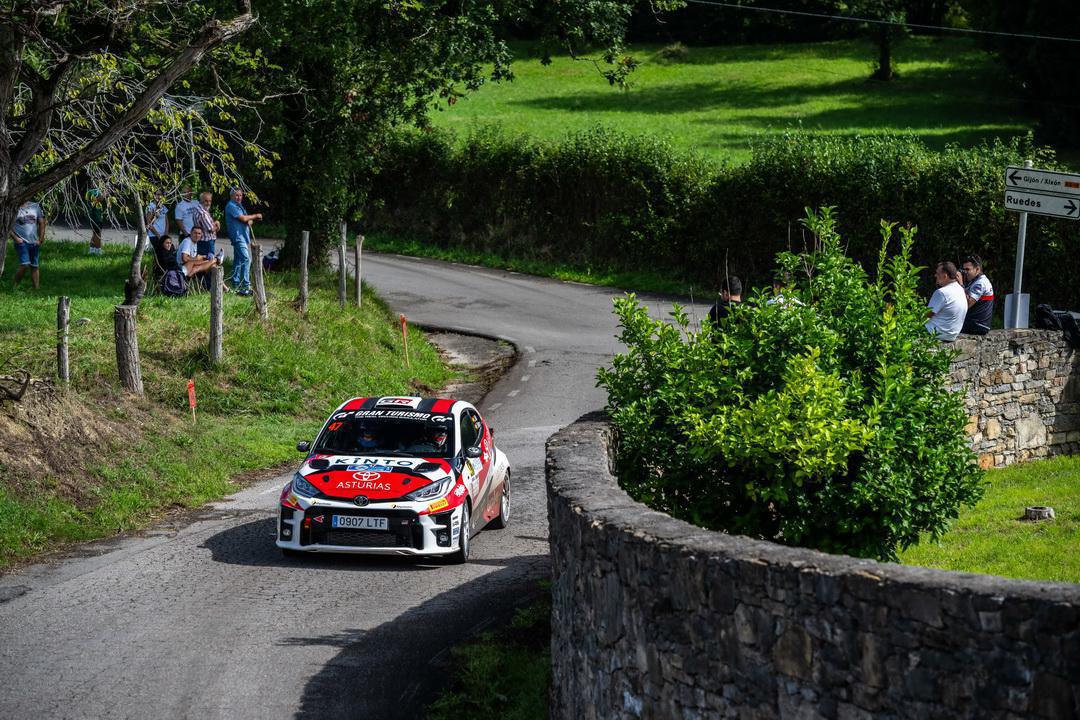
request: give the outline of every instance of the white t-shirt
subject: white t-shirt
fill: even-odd
[[[181,243],[177,252],[177,263],[184,275],[187,276],[188,272],[183,259],[183,255],[186,254],[191,258],[197,257],[197,245],[187,236]]]
[[[174,217],[178,222],[183,232],[189,234],[193,226],[193,217],[192,212],[195,206],[199,205],[198,200],[179,200],[175,206]]]
[[[963,326],[967,311],[967,302],[964,288],[958,282],[951,282],[946,285],[935,290],[929,302],[929,308],[935,314],[925,323],[925,327],[941,341],[952,341],[956,339]]]
[[[45,217],[40,205],[35,202],[27,202],[20,206],[17,211],[13,228],[14,233],[22,240],[28,244],[35,245],[39,243],[39,232],[38,221]]]
[[[147,215],[153,217],[149,230],[158,237],[160,237],[166,234],[166,221],[168,209],[166,204],[162,203],[159,207],[156,203],[152,202],[147,205]]]

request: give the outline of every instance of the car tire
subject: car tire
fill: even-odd
[[[450,561],[454,564],[463,564],[468,561],[471,548],[471,515],[468,503],[462,506],[463,513],[461,531],[459,537],[459,549],[449,557]]]
[[[510,474],[508,470],[504,480],[500,499],[499,514],[491,520],[490,525],[493,529],[504,529],[508,525],[510,518]]]

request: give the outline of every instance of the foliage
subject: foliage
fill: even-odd
[[[1080,62],[1080,20],[1074,3],[1064,0],[1033,0],[1021,3],[1013,3],[1006,0],[966,0],[964,4],[971,16],[973,24],[981,28],[1009,34],[1030,34],[1059,39],[1021,39],[1010,37],[992,37],[987,42],[987,46],[993,48],[1039,117],[1038,133],[1041,140],[1072,148],[1080,147],[1080,119],[1076,110],[1080,102],[1080,90],[1073,70]]]
[[[599,371],[599,384],[609,392],[609,411],[618,436],[617,461],[620,481],[630,494],[654,507],[711,528],[827,551],[890,560],[925,533],[937,539],[962,506],[979,499],[981,474],[966,443],[962,399],[944,389],[952,353],[939,347],[925,330],[925,303],[916,293],[917,269],[909,261],[916,230],[901,228],[898,252],[889,254],[895,224],[882,223],[877,280],[870,280],[859,265],[844,255],[831,210],[805,218],[816,248],[802,254],[780,253],[777,264],[793,281],[777,296],[760,292],[715,327],[705,320],[700,332],[693,332],[687,313],[677,308],[671,324],[651,318],[633,296],[615,300],[627,352]]]
[[[298,3],[290,0],[266,0],[260,4],[260,29],[254,49],[269,61],[267,69],[234,73],[228,81],[249,95],[267,94],[265,102],[238,117],[242,126],[270,125],[274,134],[266,141],[281,150],[284,169],[262,193],[272,207],[267,218],[285,223],[288,233],[283,260],[297,259],[299,232],[312,230],[312,259],[320,262],[328,245],[337,239],[340,221],[355,218],[377,168],[373,157],[391,127],[403,124],[427,125],[430,109],[451,106],[486,82],[512,79],[510,50],[500,34],[502,27],[531,20],[543,42],[543,60],[558,46],[577,55],[594,46],[600,49],[593,63],[611,83],[620,84],[637,63],[621,51],[621,39],[633,0],[591,0],[569,3],[551,3],[534,0],[493,0],[467,3],[361,0]],[[678,0],[662,0],[657,7],[673,7]]]
[[[975,252],[981,256],[1000,296],[1009,290],[1016,240],[1016,215],[1003,209],[1004,167],[1032,157],[1039,167],[1059,167],[1051,151],[1031,145],[1030,138],[935,153],[911,136],[832,138],[796,132],[754,140],[751,160],[743,165],[718,167],[672,149],[669,143],[651,136],[636,137],[601,129],[571,135],[561,143],[545,144],[483,128],[459,140],[439,132],[403,132],[383,148],[379,181],[368,211],[375,229],[425,239],[437,246],[616,272],[642,270],[669,274],[700,287],[715,285],[725,268],[752,284],[767,283],[775,253],[805,245],[797,222],[804,204],[841,206],[839,226],[853,258],[872,268],[878,256],[877,229],[880,216],[908,218],[923,231],[913,252],[916,264],[927,265]],[[1080,286],[1058,268],[1069,266],[1080,245],[1080,227],[1075,223],[1033,216],[1029,218],[1025,284],[1037,301],[1080,307]]]
[[[427,392],[444,384],[450,375],[438,355],[417,329],[409,327],[411,369],[404,366],[398,320],[366,287],[362,309],[337,307],[337,273],[311,272],[308,315],[299,323],[292,304],[298,283],[296,273],[267,273],[270,321],[260,323],[250,298],[224,296],[224,358],[212,369],[208,363],[209,293],[179,298],[148,295],[140,305],[138,327],[146,401],[131,402],[117,384],[112,314],[118,288],[128,271],[130,248],[106,244],[103,256],[87,256],[85,244],[49,242],[42,249],[43,290],[35,292],[0,284],[0,355],[40,379],[54,376],[57,295],[71,297],[71,390],[60,394],[63,404],[38,420],[38,427],[7,421],[12,408],[0,408],[0,470],[0,566],[60,543],[83,540],[145,526],[160,509],[176,504],[191,508],[236,489],[231,480],[239,474],[296,458],[294,442],[310,437],[332,407],[349,395]],[[40,434],[88,414],[86,437],[74,432],[55,445],[39,443]],[[198,397],[198,422],[193,424],[187,408],[186,380],[195,380]],[[29,437],[34,443],[27,463],[11,455]],[[118,436],[101,435],[103,428],[123,426]]]

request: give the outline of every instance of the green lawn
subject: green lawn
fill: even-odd
[[[987,474],[987,492],[975,508],[964,510],[954,526],[939,543],[924,543],[902,554],[901,561],[908,564],[1029,579],[1060,581],[1080,584],[1080,457],[1061,457],[992,471]],[[1020,520],[1025,506],[1048,505],[1055,509],[1056,520],[1034,523]]]
[[[541,138],[551,139],[602,123],[630,133],[658,133],[669,136],[677,147],[695,150],[715,159],[739,162],[749,158],[748,140],[759,133],[777,133],[796,125],[823,133],[845,135],[911,131],[937,149],[948,143],[975,144],[986,138],[1023,134],[1032,123],[1000,67],[973,43],[962,39],[912,38],[897,49],[900,77],[892,84],[868,81],[874,50],[868,42],[854,40],[828,43],[690,48],[685,62],[665,62],[657,57],[658,45],[631,49],[643,65],[631,75],[632,88],[623,91],[609,86],[591,63],[562,56],[543,67],[524,44],[516,48],[515,81],[488,86],[433,115],[434,123],[462,131],[481,123],[494,123]]]
[[[341,400],[354,395],[434,392],[451,376],[437,354],[418,331],[410,329],[411,368],[405,368],[398,321],[375,296],[365,293],[363,310],[338,308],[336,275],[313,271],[308,315],[302,319],[291,304],[296,296],[296,274],[268,275],[270,323],[259,323],[251,299],[226,294],[224,306],[224,359],[219,367],[208,367],[209,296],[206,292],[182,298],[145,297],[139,310],[139,334],[146,399],[132,399],[120,391],[116,377],[112,308],[121,298],[131,250],[109,245],[103,258],[87,256],[85,244],[47,243],[42,250],[42,291],[30,291],[28,277],[17,291],[12,289],[13,253],[0,286],[0,357],[42,379],[55,376],[56,296],[70,296],[72,386],[49,399],[36,394],[17,404],[0,400],[0,567],[60,545],[143,527],[169,507],[195,507],[238,488],[236,476],[298,458],[295,442],[310,438],[328,412]],[[186,382],[196,381],[198,421],[193,423],[187,407]]]

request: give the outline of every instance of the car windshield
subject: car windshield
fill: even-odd
[[[395,455],[445,458],[451,456],[453,447],[452,418],[444,416],[434,416],[438,419],[409,419],[363,416],[358,417],[356,413],[336,413],[316,442],[315,452],[355,455]]]

